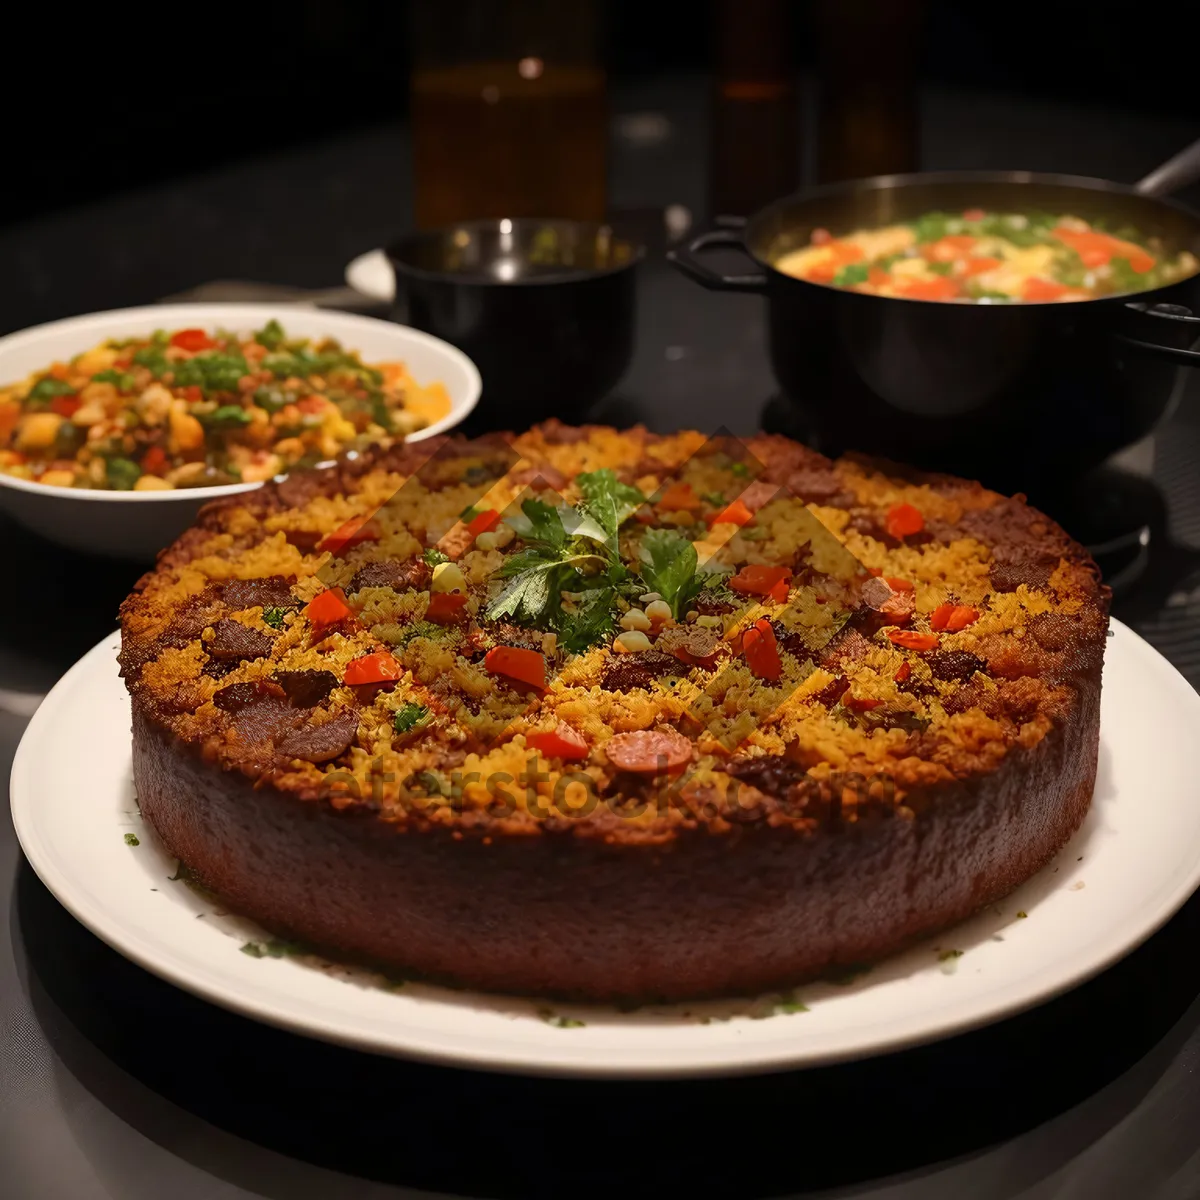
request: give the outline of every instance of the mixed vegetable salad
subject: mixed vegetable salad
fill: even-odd
[[[1128,228],[1108,230],[1074,216],[1045,213],[998,213],[970,208],[962,213],[929,212],[913,222],[859,230],[838,238],[825,229],[814,230],[808,246],[785,254],[774,263],[779,271],[807,281],[877,295],[936,301],[1011,302],[1066,302],[1155,289],[1193,274],[1200,265],[1188,250],[1168,255],[1153,241]]]
[[[336,457],[339,453],[407,436],[449,412],[450,400],[442,384],[417,385],[401,362],[370,365],[332,339],[290,338],[276,320],[248,336],[196,328],[155,332],[148,337],[106,341],[66,362],[56,362],[22,382],[0,389],[0,472],[49,485],[94,489],[157,490],[257,481]]]

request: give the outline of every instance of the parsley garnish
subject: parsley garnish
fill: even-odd
[[[608,636],[614,630],[613,603],[615,596],[615,588],[605,587],[588,593],[578,612],[564,622],[559,641],[564,650],[570,653],[583,653],[593,645]]]
[[[593,472],[579,475],[576,481],[584,497],[583,509],[586,514],[595,520],[614,547],[620,526],[646,499],[636,487],[621,482],[609,467]]]
[[[128,832],[124,834],[124,841],[127,846],[137,846],[141,843],[135,833]]]
[[[560,593],[565,590],[583,591],[595,585],[595,576],[585,577],[579,572],[582,567],[596,568],[609,566],[612,553],[604,543],[605,530],[573,510],[556,508],[531,498],[522,504],[522,516],[509,516],[508,522],[528,544],[526,548],[511,556],[497,573],[510,581],[489,605],[485,615],[491,620],[510,618],[541,628],[562,628],[564,619]],[[569,533],[563,515],[570,521],[573,533]],[[600,542],[602,553],[588,542]]]
[[[393,725],[396,732],[401,734],[409,732],[427,720],[430,714],[427,707],[418,703],[409,702],[405,704],[396,711],[393,720]]]
[[[965,952],[960,949],[948,949],[939,953],[939,962],[944,962],[961,957]]]
[[[676,619],[681,619],[705,585],[705,581],[698,577],[698,556],[694,545],[686,538],[669,530],[651,529],[643,537],[640,548],[641,576],[650,591],[658,592],[671,607]]]
[[[579,477],[586,499],[583,512],[567,506],[555,507],[534,499],[524,501],[520,513],[504,518],[527,545],[509,558],[497,574],[508,581],[486,610],[488,620],[512,619],[534,627],[558,631],[565,649],[575,654],[584,651],[612,628],[612,611],[617,589],[629,576],[618,559],[617,536],[620,525],[641,501],[641,493],[616,479],[610,470]],[[561,594],[565,591],[585,594],[578,613],[569,613],[562,608]]]
[[[949,276],[953,270],[954,262],[947,262],[933,261],[926,264],[927,269],[936,275]]]
[[[255,334],[255,341],[270,351],[277,351],[286,338],[285,332],[277,320],[271,319],[262,329]]]
[[[840,287],[851,286],[866,282],[869,272],[869,266],[865,263],[853,263],[843,267],[836,272],[833,281],[834,285]]]
[[[287,610],[281,607],[269,607],[263,610],[262,617],[263,621],[271,627],[275,629],[281,629],[284,625]]]
[[[212,430],[228,430],[245,427],[253,420],[251,413],[238,405],[231,404],[221,406],[211,413],[198,418],[205,427]]]
[[[431,548],[425,550],[422,557],[425,563],[431,567],[434,567],[443,563],[451,561],[448,556],[436,548]]]
[[[38,381],[31,389],[27,398],[32,401],[48,401],[60,396],[73,394],[76,390],[68,384],[52,377],[48,376]]]
[[[135,386],[133,376],[126,372],[121,372],[111,368],[99,372],[92,377],[92,382],[111,383],[121,392],[132,392]]]
[[[743,478],[748,478],[751,474],[751,470],[744,462],[736,461],[730,465],[730,471],[736,476]]]

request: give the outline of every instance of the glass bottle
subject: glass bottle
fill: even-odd
[[[817,173],[820,183],[884,174],[911,172],[919,168],[918,112],[916,82],[927,3],[923,0],[814,0],[813,15],[817,38],[820,88],[818,122]]]
[[[713,13],[715,80],[711,114],[710,214],[748,215],[769,202],[796,189],[799,181],[799,124],[791,16],[794,5],[787,0],[714,0]]]
[[[472,218],[559,217],[599,221],[605,217],[608,125],[605,72],[601,63],[600,8],[598,0],[410,0],[414,61],[411,80],[415,220],[418,228],[433,228]]]

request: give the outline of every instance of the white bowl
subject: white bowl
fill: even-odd
[[[409,441],[425,440],[458,424],[474,409],[482,389],[478,369],[464,353],[437,338],[390,322],[357,315],[283,305],[210,303],[147,306],[92,314],[49,323],[0,338],[0,387],[24,379],[31,373],[86,350],[107,339],[147,336],[157,329],[222,328],[245,334],[276,318],[291,336],[336,338],[366,362],[403,361],[419,384],[442,381],[451,397],[450,413],[409,437]],[[252,483],[162,491],[105,491],[43,485],[0,473],[0,508],[25,527],[67,548],[115,558],[149,561],[194,521],[200,508],[209,501],[262,486]]]

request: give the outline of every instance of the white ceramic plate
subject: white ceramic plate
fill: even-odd
[[[444,382],[451,400],[451,412],[410,437],[409,441],[420,441],[458,425],[474,408],[481,392],[480,374],[471,360],[458,349],[430,335],[394,323],[357,315],[283,305],[205,303],[149,306],[91,314],[41,325],[0,338],[0,385],[19,380],[57,360],[65,360],[109,338],[145,336],[159,328],[223,328],[247,333],[277,318],[290,334],[310,337],[331,336],[360,353],[366,362],[404,361],[418,383]],[[158,492],[120,492],[48,486],[0,474],[0,506],[20,523],[47,538],[69,548],[112,557],[148,561],[192,523],[203,503],[260,486],[254,483]]]
[[[253,957],[240,947],[269,941],[241,919],[222,915],[180,881],[168,881],[176,867],[138,816],[131,781],[128,702],[114,664],[116,634],[91,651],[54,688],[28,726],[12,770],[12,810],[21,845],[40,878],[77,918],[116,949],[149,970],[219,1005],[304,1034],[373,1051],[464,1066],[527,1073],[641,1077],[757,1072],[860,1057],[942,1037],[1010,1015],[1074,986],[1126,954],[1167,920],[1200,883],[1200,805],[1196,801],[1192,748],[1200,731],[1200,697],[1150,645],[1115,621],[1105,672],[1100,772],[1093,808],[1083,827],[1053,863],[1001,905],[841,986],[825,983],[799,987],[793,995],[808,1011],[775,1012],[773,998],[648,1009],[633,1013],[558,1004],[541,1013],[534,1002],[411,984],[390,991],[371,977],[292,957]]]
[[[344,276],[347,284],[369,298],[382,303],[390,303],[395,299],[396,287],[394,271],[383,249],[374,249],[358,256],[346,266]]]

